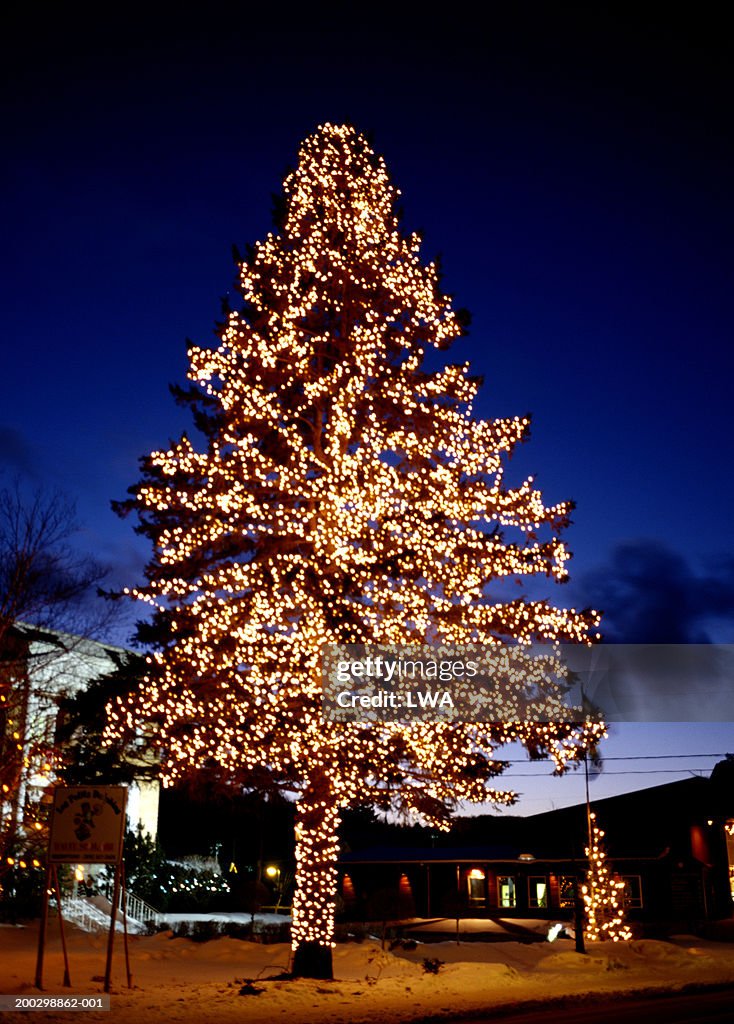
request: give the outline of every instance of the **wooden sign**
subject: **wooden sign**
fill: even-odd
[[[54,802],[51,814],[48,860],[50,864],[79,863],[119,864],[121,858],[125,819],[127,788],[123,786],[59,786],[54,791]]]

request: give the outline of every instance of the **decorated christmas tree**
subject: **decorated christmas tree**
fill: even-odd
[[[570,503],[546,506],[531,479],[510,487],[503,480],[503,458],[528,434],[528,418],[475,419],[471,409],[480,383],[465,365],[436,366],[428,354],[446,350],[463,333],[462,319],[440,291],[436,266],[420,260],[420,238],[400,231],[385,163],[351,126],[325,124],[304,141],[296,168],[285,180],[283,212],[274,232],[251,248],[239,271],[240,308],[228,311],[217,348],[190,348],[190,387],[177,396],[192,407],[198,442],[186,437],[143,460],[142,479],[119,511],[135,511],[154,549],[144,584],[131,593],[153,607],[152,621],[142,633],[156,643],[141,690],[112,708],[111,733],[120,732],[142,719],[158,722],[165,781],[171,783],[189,769],[217,764],[244,785],[250,772],[267,772],[269,783],[288,786],[297,798],[297,869],[293,917],[294,973],[330,977],[340,808],[370,803],[444,826],[459,800],[512,802],[514,795],[494,784],[504,765],[495,756],[497,746],[519,738],[534,756],[550,756],[560,771],[604,731],[598,724],[330,722],[321,712],[321,652],[325,644],[592,642],[597,624],[595,613],[555,608],[545,600],[509,599],[493,587],[508,577],[543,575],[558,583],[566,579],[568,552],[559,535],[568,523]]]
[[[624,898],[625,883],[614,878],[607,863],[604,842],[604,831],[597,825],[595,813],[589,812],[590,835],[586,855],[588,859],[588,869],[585,883],[582,887],[586,918],[585,937],[593,941],[620,941],[630,939],[633,935],[625,923]]]

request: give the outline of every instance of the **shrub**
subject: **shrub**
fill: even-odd
[[[199,943],[207,942],[211,940],[220,938],[222,934],[222,927],[220,922],[210,920],[208,921],[200,921],[194,922],[190,933],[190,937],[192,941]]]
[[[265,923],[258,928],[256,934],[263,944],[272,944],[289,942],[291,938],[291,927],[288,921],[279,922]]]
[[[223,934],[228,937],[234,939],[251,941],[253,938],[253,927],[252,922],[247,922],[243,923],[231,921],[225,923],[223,930]]]

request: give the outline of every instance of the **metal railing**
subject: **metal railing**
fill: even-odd
[[[106,931],[110,928],[111,905],[106,909],[99,906],[89,898],[76,896],[67,896],[62,898],[62,910],[64,919],[72,922],[85,931]],[[158,927],[162,922],[162,915],[143,900],[131,893],[126,893],[124,897],[121,891],[118,906],[120,911],[116,920],[116,930],[123,930],[124,925],[121,915],[125,914],[128,931],[135,933],[144,931],[148,923],[152,922]]]
[[[128,926],[132,922],[136,922],[142,925],[152,922],[157,926],[162,923],[162,915],[151,906],[139,897],[129,891],[124,894],[121,891],[118,905],[121,912],[125,913],[128,920]]]
[[[64,919],[73,923],[83,930],[88,932],[99,931],[108,931],[111,917],[85,897],[62,897],[61,905]],[[121,927],[118,922],[118,928]]]

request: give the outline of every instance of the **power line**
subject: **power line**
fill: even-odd
[[[664,759],[703,758],[725,758],[730,755],[723,753],[701,753],[697,754],[674,754],[652,755],[639,755],[615,756],[605,757],[601,755],[601,760],[641,760]]]
[[[723,753],[672,754],[650,755],[630,755],[606,756],[602,753],[599,759],[604,762],[613,761],[648,760],[697,758],[711,758],[724,759],[730,755]],[[505,760],[499,757],[498,760],[502,760],[507,764],[529,764],[528,759],[517,759]]]
[[[606,771],[602,770],[601,775],[605,776],[620,775],[634,775],[645,774],[649,775],[691,773],[691,774],[700,773],[708,775],[710,770],[709,767],[701,768],[702,767],[693,768],[688,767],[676,769],[630,769],[614,771]],[[560,777],[551,775],[546,776],[540,772],[525,773],[511,772],[502,773],[498,778],[501,779],[524,777],[535,778],[549,777],[547,778]],[[568,772],[564,777],[569,777]]]

